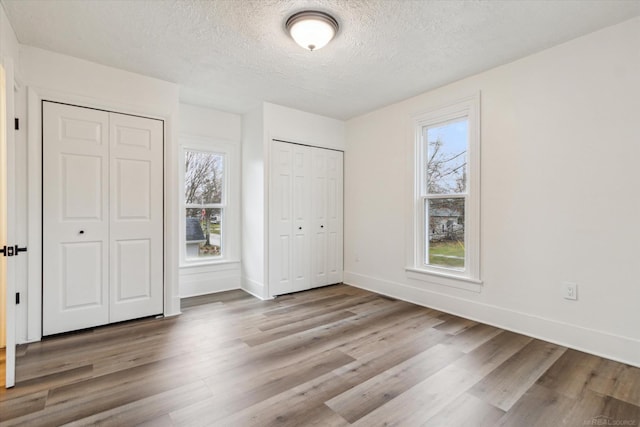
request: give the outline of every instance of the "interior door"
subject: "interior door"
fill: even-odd
[[[163,307],[163,183],[162,166],[163,158],[163,122],[158,120],[114,113],[110,113],[109,139],[110,143],[109,157],[110,179],[109,202],[110,294],[109,321],[115,322],[163,313]]]
[[[47,335],[109,323],[109,282],[108,278],[109,240],[109,137],[109,113],[101,111],[44,101],[43,106],[43,327],[43,335]]]

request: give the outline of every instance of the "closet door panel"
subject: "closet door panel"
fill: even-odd
[[[108,113],[45,101],[43,105],[43,307],[43,336],[105,324],[109,322],[108,243],[109,224],[108,217]]]
[[[293,222],[292,215],[293,159],[293,146],[273,140],[271,150],[269,229],[269,275],[270,291],[274,296],[294,291],[291,267],[292,253],[292,238]]]
[[[312,151],[309,147],[293,145],[293,172],[294,176],[293,197],[293,204],[294,208],[293,213],[293,224],[294,246],[293,250],[294,256],[293,268],[294,290],[299,291],[309,289],[311,286],[310,232],[311,196],[310,190],[311,178],[310,172]]]
[[[326,256],[327,284],[341,283],[343,279],[342,270],[343,272],[343,153],[336,151],[328,151],[326,164],[327,188],[327,210],[326,214],[327,240]]]
[[[110,293],[110,321],[114,322],[163,313],[163,130],[161,121],[147,118],[111,113],[110,118],[110,256],[111,260],[110,267],[111,284]]]
[[[313,229],[312,240],[312,286],[316,287],[328,284],[327,269],[327,210],[327,176],[326,172],[327,150],[316,148],[312,148],[312,204],[311,208],[312,212],[312,225]]]

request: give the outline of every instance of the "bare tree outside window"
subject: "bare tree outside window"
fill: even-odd
[[[220,256],[222,252],[222,235],[224,211],[224,156],[216,153],[193,151],[185,151],[185,177],[186,241],[187,258],[214,256]]]

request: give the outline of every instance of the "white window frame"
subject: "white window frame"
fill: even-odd
[[[406,270],[408,278],[479,292],[481,288],[480,271],[480,93],[471,96],[447,105],[418,114],[413,117],[414,135],[413,193],[412,197],[413,211],[413,226],[411,232],[413,243],[412,258]],[[441,195],[428,197],[424,188],[426,181],[426,167],[427,145],[424,128],[445,124],[465,117],[468,121],[467,185],[465,193],[448,195],[443,197],[465,197],[465,268],[461,269],[426,264],[427,231],[426,226],[426,200],[433,198],[441,198]]]
[[[179,243],[180,247],[179,251],[180,267],[192,267],[232,263],[239,262],[239,201],[240,197],[239,190],[239,162],[236,145],[230,142],[200,137],[184,136],[181,139],[179,158],[179,202],[180,212]],[[188,207],[185,201],[184,189],[185,183],[185,155],[186,151],[193,151],[223,155],[224,160],[223,167],[223,189],[222,200],[216,204],[207,204],[206,208],[222,208],[221,229],[221,254],[217,256],[194,258],[186,258],[186,211]]]

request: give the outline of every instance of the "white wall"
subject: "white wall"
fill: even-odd
[[[265,244],[266,240],[265,215],[265,192],[264,125],[263,109],[262,107],[244,115],[242,121],[243,134],[242,139],[242,266],[242,288],[248,292],[261,298],[265,298]]]
[[[279,139],[292,142],[320,147],[341,150],[345,150],[345,122],[339,120],[269,103],[264,103],[264,124],[267,141],[274,139]]]
[[[177,199],[177,143],[175,123],[178,106],[178,85],[67,56],[27,46],[20,46],[20,59],[22,79],[28,90],[20,95],[22,104],[26,110],[26,130],[28,142],[28,163],[16,167],[29,171],[27,193],[29,235],[28,240],[28,284],[19,283],[22,293],[26,297],[21,305],[22,310],[27,309],[18,320],[19,331],[18,342],[31,341],[40,339],[40,307],[41,303],[40,286],[41,259],[40,254],[41,219],[40,178],[41,151],[40,136],[40,99],[46,99],[111,110],[160,118],[165,120],[165,307],[165,315],[179,314],[178,277]]]
[[[222,140],[240,144],[242,136],[242,127],[240,115],[212,109],[180,103],[179,107],[178,122],[178,131],[180,135],[195,135],[218,140]]]
[[[12,58],[17,61],[18,55],[19,45],[13,28],[6,15],[3,5],[0,5],[0,58]]]
[[[640,366],[640,322],[637,247],[640,236],[640,224],[636,219],[640,206],[637,186],[640,181],[640,17],[348,121],[345,175],[345,282],[464,316]],[[481,294],[408,279],[405,270],[410,237],[407,232],[411,218],[413,133],[411,115],[454,101],[481,90],[481,277],[484,282]],[[563,280],[578,283],[578,301],[564,300],[560,291]]]
[[[233,158],[229,159],[230,173],[229,191],[227,195],[228,207],[225,218],[227,235],[225,239],[225,253],[228,258],[223,262],[206,265],[189,264],[181,261],[179,276],[179,291],[180,297],[187,297],[240,288],[241,273],[240,258],[240,220],[239,216],[240,206],[240,152],[242,129],[240,115],[180,103],[178,118],[178,137],[180,145],[196,144],[203,148],[213,148],[223,145],[232,147]]]
[[[243,183],[242,188],[243,196],[243,216],[242,227],[243,239],[242,258],[243,268],[242,286],[245,290],[261,298],[271,298],[267,281],[268,252],[267,248],[268,236],[268,217],[269,148],[272,139],[341,150],[345,149],[345,123],[342,121],[270,103],[264,103],[261,107],[243,116],[243,142],[242,151]]]

